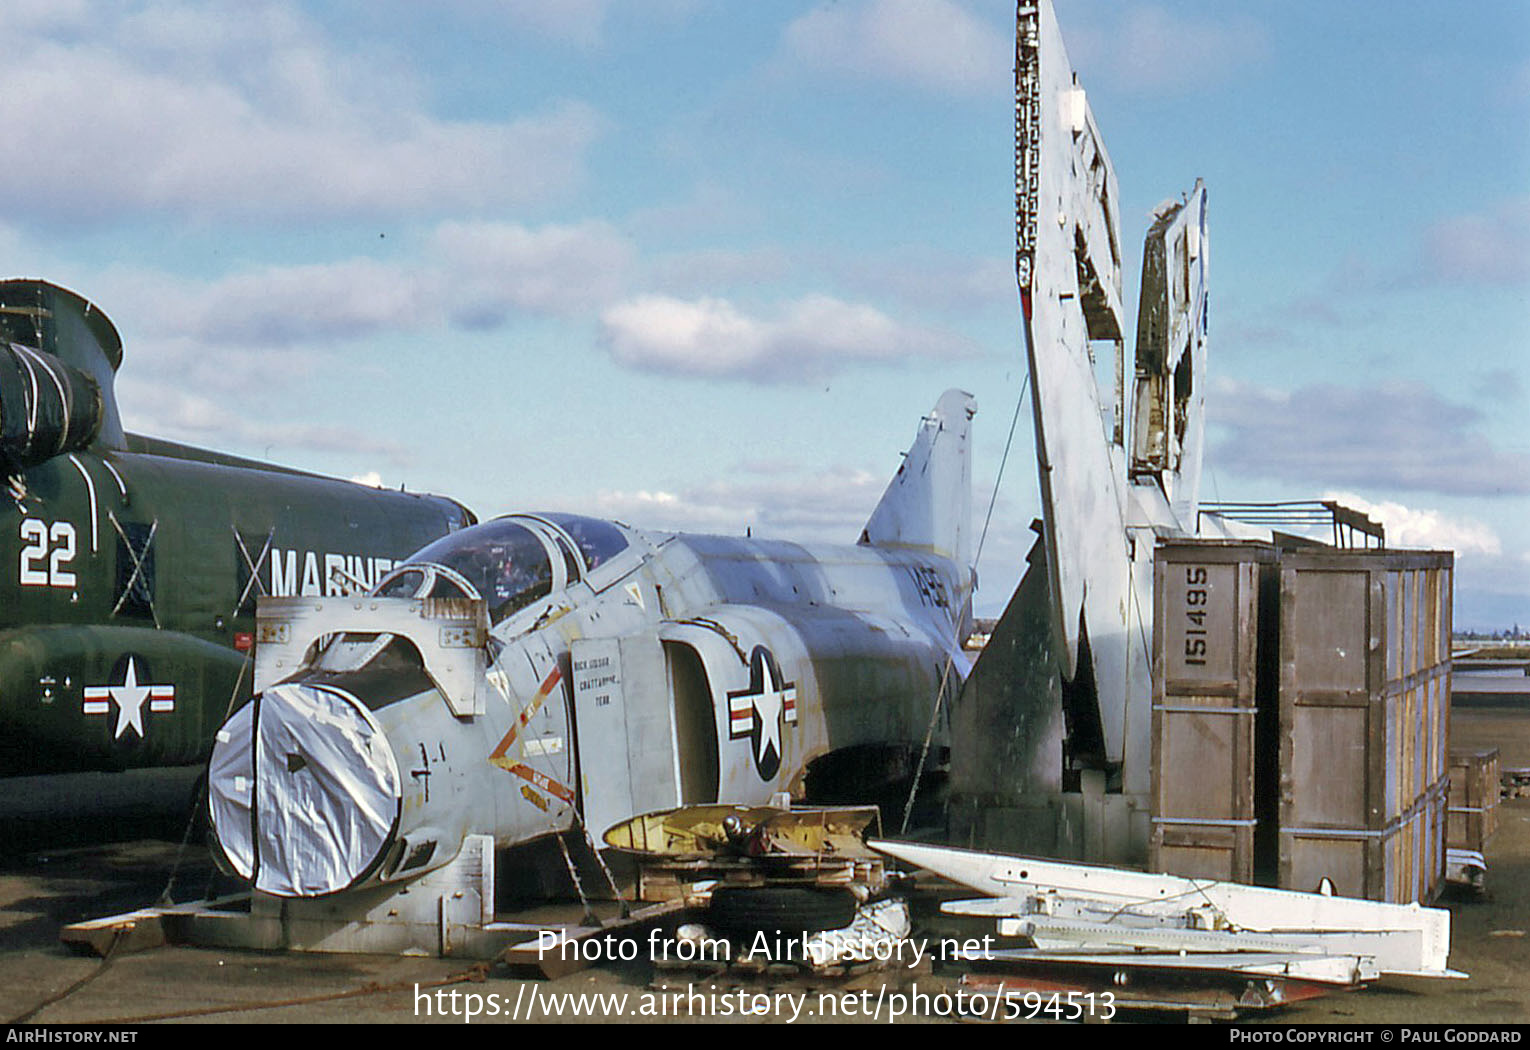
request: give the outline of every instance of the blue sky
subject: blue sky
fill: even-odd
[[[10,0],[0,7],[0,123],[10,147],[0,173],[0,243],[12,274],[52,278],[98,302],[125,336],[118,397],[130,428],[313,469],[456,495],[483,516],[530,508],[582,510],[645,525],[852,541],[925,412],[949,385],[979,397],[975,505],[986,508],[1024,369],[1012,268],[1012,5],[994,0],[840,0],[836,3],[565,0],[178,3]],[[1392,542],[1457,550],[1457,626],[1530,625],[1530,5],[1512,1],[1467,4],[1058,0],[1060,23],[1120,178],[1129,309],[1148,215],[1158,202],[1207,180],[1212,236],[1211,438],[1205,492],[1225,500],[1344,496],[1384,517]],[[1038,503],[1029,425],[1021,426],[980,568],[980,610],[996,611],[1016,579]]]

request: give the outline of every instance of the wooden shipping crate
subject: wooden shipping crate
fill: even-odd
[[[1268,544],[1214,541],[1183,541],[1160,545],[1155,553],[1152,748],[1152,829],[1149,842],[1149,868],[1154,871],[1251,883],[1255,880],[1256,792],[1255,728],[1260,576],[1271,571],[1278,553]]]
[[[1284,888],[1311,890],[1327,877],[1338,894],[1394,902],[1432,899],[1443,884],[1449,709],[1452,556],[1449,552],[1325,550],[1284,554],[1281,558],[1279,883]]]
[[[1478,751],[1451,751],[1450,758],[1447,847],[1483,852],[1487,842],[1496,830],[1498,805],[1500,797],[1500,765],[1498,748]]]
[[[1335,894],[1399,903],[1432,900],[1444,886],[1448,778],[1420,797],[1409,811],[1379,831],[1321,827],[1281,829],[1282,888],[1312,891],[1320,889],[1325,878],[1331,882]]]

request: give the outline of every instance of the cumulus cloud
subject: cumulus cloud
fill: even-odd
[[[821,7],[793,21],[784,32],[784,49],[789,58],[807,68],[821,72],[903,82],[945,93],[966,94],[990,91],[995,83],[1006,82],[1012,63],[1012,46],[1007,32],[975,16],[963,6],[950,0],[862,0]]]
[[[1506,201],[1489,210],[1449,217],[1431,225],[1424,234],[1424,266],[1426,274],[1438,281],[1505,286],[1522,286],[1530,282],[1530,196]]]
[[[626,294],[639,267],[635,246],[626,236],[603,222],[532,227],[509,223],[446,222],[424,236],[419,252],[400,259],[351,258],[332,262],[245,270],[211,280],[190,279],[155,271],[111,270],[90,284],[95,296],[146,353],[147,367],[179,370],[225,359],[219,348],[259,349],[262,367],[274,369],[284,354],[300,358],[300,351],[389,332],[422,331],[436,326],[487,331],[517,317],[600,317],[602,341],[616,361],[633,368],[672,374],[779,382],[813,382],[849,364],[892,365],[915,359],[950,359],[976,356],[972,342],[949,331],[899,321],[872,306],[819,294],[789,300],[767,313],[752,313],[725,299]],[[700,279],[696,269],[710,262],[714,273],[740,277],[778,271],[785,264],[779,252],[759,251],[661,258],[652,268],[661,280]],[[216,385],[240,371],[235,364],[227,375],[217,368],[204,381]]]
[[[586,47],[599,43],[611,0],[501,0],[500,7],[513,19],[551,37]]]
[[[1522,401],[1526,395],[1526,389],[1524,381],[1519,373],[1509,368],[1503,367],[1489,369],[1483,372],[1475,383],[1474,393],[1480,400],[1508,403]]]
[[[675,489],[606,490],[597,495],[595,513],[623,520],[639,527],[742,535],[747,527],[757,536],[801,542],[853,543],[889,481],[862,470],[837,467],[809,473],[795,467],[783,470],[743,467],[729,480],[715,480]]]
[[[140,290],[136,303],[152,302],[153,308],[141,311],[146,333],[216,345],[286,346],[369,334],[409,319],[422,297],[418,280],[397,267],[363,258],[330,263],[270,267],[240,272],[209,282],[189,281],[163,274],[143,273],[115,279],[132,283]]]
[[[714,237],[719,230],[765,226],[766,220],[761,201],[737,187],[727,187],[710,179],[702,179],[679,198],[662,200],[636,208],[625,218],[624,227],[643,239],[671,240],[677,237]],[[695,147],[688,134],[677,133],[686,145],[670,147],[688,152]]]
[[[144,211],[245,218],[362,215],[408,208],[417,212],[539,200],[560,194],[582,178],[584,151],[602,125],[591,107],[571,100],[500,121],[457,121],[432,115],[398,56],[373,56],[331,46],[320,27],[282,4],[194,5],[169,1],[150,6],[90,5],[87,16],[69,22],[11,19],[17,31],[0,35],[0,121],[14,142],[26,142],[25,162],[0,166],[0,195],[28,202],[26,221],[88,222]],[[390,75],[378,77],[378,61],[391,61]]]
[[[699,5],[699,0],[646,0],[641,4],[618,4],[611,0],[436,0],[432,8],[456,8],[482,18],[502,18],[517,28],[528,30],[540,36],[584,49],[596,48],[607,38],[607,26],[614,11],[626,19],[639,18],[663,23],[680,21],[692,14]],[[416,0],[394,0],[395,3],[412,4]]]
[[[901,324],[871,306],[846,302],[819,294],[789,302],[774,318],[753,317],[725,299],[682,300],[666,296],[650,295],[631,298],[607,308],[601,315],[603,339],[615,360],[630,367],[672,374],[753,379],[764,382],[804,382],[817,380],[849,363],[893,363],[914,357],[951,358],[973,355],[973,347],[953,334]]]
[[[590,310],[620,295],[635,253],[629,241],[607,224],[595,222],[531,229],[512,223],[453,223],[441,225],[430,239],[429,255],[443,285],[439,290],[455,322],[478,328],[516,311],[567,316]]]
[[[1251,16],[1219,10],[1216,15],[1181,14],[1152,3],[1137,4],[1124,11],[1113,1],[1072,11],[1066,34],[1069,54],[1076,67],[1086,71],[1088,81],[1108,82],[1153,95],[1204,88],[1207,84],[1222,81],[1266,59],[1271,51],[1268,29]]]
[[[267,417],[252,418],[240,412],[233,399],[215,399],[187,392],[177,386],[124,377],[117,384],[126,429],[198,445],[222,447],[232,443],[251,449],[357,454],[382,458],[395,467],[407,465],[411,460],[411,452],[401,444],[377,438],[375,434],[340,425],[305,423]]]
[[[513,314],[569,316],[593,310],[622,291],[634,250],[625,238],[603,222],[533,228],[516,224],[447,222],[428,235],[420,256],[396,262],[361,257],[311,265],[271,266],[238,272],[209,282],[144,271],[108,273],[97,286],[99,299],[130,304],[113,317],[165,342],[176,340],[208,346],[256,346],[266,349],[361,338],[388,330],[414,330],[431,324],[484,329],[501,325]]]
[[[1456,630],[1500,630],[1515,624],[1530,625],[1530,552],[1507,550],[1500,554],[1471,553],[1458,557],[1454,585],[1454,621]]]
[[[1498,449],[1476,429],[1483,414],[1470,406],[1449,401],[1427,387],[1410,383],[1366,389],[1319,383],[1294,390],[1278,390],[1222,380],[1208,403],[1212,422],[1222,431],[1207,460],[1220,469],[1231,469],[1252,477],[1278,478],[1317,487],[1342,485],[1387,488],[1475,496],[1530,494],[1530,456]]]
[[[774,246],[738,249],[715,248],[667,253],[652,260],[650,270],[657,285],[673,292],[703,294],[732,286],[755,287],[779,281],[793,272],[795,261],[783,250]]]
[[[857,259],[842,266],[847,281],[853,286],[906,303],[943,311],[966,311],[999,307],[1014,308],[1017,300],[1014,265],[1012,258],[965,258],[929,252],[925,253],[901,253],[897,259]]]
[[[78,30],[88,24],[90,14],[88,0],[11,0],[0,7],[0,35],[10,35],[23,32],[32,32],[44,29],[55,31],[62,30]]]
[[[1395,547],[1452,550],[1458,555],[1484,555],[1496,557],[1502,553],[1502,544],[1499,536],[1490,526],[1470,518],[1452,516],[1435,509],[1414,508],[1394,501],[1372,502],[1350,492],[1326,492],[1323,497],[1364,513],[1384,526],[1388,546]]]

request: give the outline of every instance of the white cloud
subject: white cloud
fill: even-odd
[[[1373,502],[1349,492],[1328,492],[1323,497],[1364,513],[1384,526],[1387,546],[1395,547],[1452,550],[1458,555],[1483,555],[1496,557],[1502,553],[1502,544],[1498,535],[1490,526],[1469,518],[1451,516],[1434,509],[1413,508],[1394,501]]]
[[[1530,624],[1530,553],[1519,551],[1495,555],[1472,553],[1457,558],[1454,585],[1454,625],[1456,630],[1496,630],[1506,628],[1515,623]]]
[[[518,22],[525,24],[548,36],[586,47],[599,43],[610,6],[610,0],[500,0],[501,8]]]
[[[88,0],[7,0],[6,4],[0,6],[0,36],[7,36],[44,29],[51,30],[77,30],[87,25],[90,17]]]
[[[413,330],[441,324],[476,329],[501,325],[513,314],[579,315],[612,300],[622,291],[633,254],[629,241],[603,223],[531,228],[512,223],[442,223],[427,237],[422,254],[396,262],[361,257],[312,265],[274,266],[238,272],[213,281],[198,281],[150,271],[110,271],[92,288],[92,294],[120,325],[157,338],[163,346],[177,341],[206,346],[255,346],[266,350],[359,338],[389,330]]]
[[[375,435],[345,426],[303,423],[266,416],[247,418],[239,413],[245,406],[238,397],[212,398],[186,392],[180,385],[122,376],[117,383],[124,424],[128,430],[204,446],[221,448],[233,443],[246,448],[266,450],[256,454],[281,459],[293,450],[364,455],[383,458],[396,467],[406,465],[412,459],[409,450],[399,443],[378,439]]]
[[[437,228],[428,249],[444,282],[441,293],[455,321],[469,327],[482,327],[514,310],[563,315],[592,310],[620,294],[634,255],[632,245],[612,228],[597,222],[532,229],[509,223],[452,223]]]
[[[284,346],[353,337],[411,321],[424,295],[420,280],[401,268],[362,258],[333,263],[271,267],[237,273],[210,283],[186,282],[167,275],[140,275],[140,287],[155,289],[152,309],[140,299],[133,308],[140,311],[148,331],[162,336],[191,339],[210,345],[226,344]]]
[[[865,471],[835,467],[806,473],[795,467],[788,470],[743,468],[730,480],[703,482],[673,491],[666,489],[601,491],[593,512],[644,528],[743,535],[747,527],[756,537],[804,542],[853,543],[890,478],[879,478]]]
[[[1530,282],[1530,196],[1502,202],[1492,209],[1448,218],[1432,224],[1424,234],[1425,272],[1440,282],[1519,286]]]
[[[852,285],[897,301],[939,310],[958,311],[993,308],[1015,309],[1017,300],[1014,265],[1010,258],[962,258],[931,252],[899,253],[898,259],[861,258],[845,263],[846,278]]]
[[[504,121],[457,121],[434,116],[395,55],[389,76],[378,77],[375,57],[331,46],[319,27],[282,4],[191,5],[172,1],[141,8],[102,4],[86,20],[62,27],[33,20],[0,39],[0,120],[12,141],[25,143],[24,162],[0,165],[0,193],[27,202],[31,219],[82,222],[142,211],[243,218],[354,215],[523,202],[560,195],[582,179],[584,152],[602,123],[590,106],[570,101]]]
[[[781,280],[793,271],[793,259],[779,247],[767,246],[758,248],[734,249],[717,248],[668,253],[653,259],[650,268],[655,284],[673,292],[704,294],[709,291],[715,294],[721,289],[731,286],[756,287]]]
[[[613,12],[625,19],[641,19],[648,22],[671,23],[684,20],[698,8],[700,0],[645,0],[640,4],[628,3],[619,5],[613,0],[435,0],[432,8],[455,7],[477,18],[499,17],[546,38],[588,49],[598,47],[607,39],[607,28]],[[417,0],[394,0],[409,5]]]
[[[1225,80],[1266,59],[1271,51],[1268,29],[1249,15],[1221,11],[1209,17],[1176,13],[1152,3],[1137,4],[1124,12],[1115,1],[1069,10],[1065,34],[1070,58],[1089,82],[1109,82],[1154,95],[1205,88],[1209,84]]]
[[[652,240],[671,240],[677,237],[704,238],[716,237],[717,231],[745,227],[759,228],[766,224],[761,201],[738,187],[725,187],[709,178],[696,183],[683,197],[661,200],[637,207],[624,219],[624,227],[640,237]],[[687,165],[696,167],[697,138],[687,129],[672,131],[667,136],[666,153],[684,157]]]
[[[1293,390],[1280,390],[1223,380],[1218,382],[1207,404],[1211,421],[1221,433],[1208,455],[1208,464],[1252,477],[1270,477],[1303,483],[1312,487],[1357,486],[1477,496],[1523,495],[1530,492],[1530,456],[1498,449],[1476,429],[1482,413],[1475,408],[1446,400],[1432,389],[1418,384],[1397,384],[1364,388],[1319,383]]]
[[[1474,395],[1485,402],[1498,402],[1512,404],[1523,401],[1526,396],[1525,382],[1517,371],[1508,367],[1488,368],[1478,376],[1474,385]]]
[[[952,334],[900,324],[874,308],[821,295],[808,296],[786,304],[777,317],[766,319],[748,315],[726,299],[685,300],[648,294],[609,306],[601,315],[604,340],[615,360],[630,367],[672,374],[744,378],[767,382],[807,382],[822,378],[848,363],[894,363],[913,357],[949,358],[973,355],[972,347]]]
[[[786,54],[803,66],[820,72],[899,81],[947,93],[964,94],[986,92],[1009,79],[1013,51],[1007,34],[950,0],[858,0],[820,8],[793,21],[784,32]]]

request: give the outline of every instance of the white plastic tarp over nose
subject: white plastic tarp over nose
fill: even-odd
[[[239,876],[251,881],[255,867],[252,818],[254,783],[252,736],[255,703],[244,706],[234,713],[217,733],[208,768],[208,793],[209,815],[216,838],[230,864]]]
[[[255,888],[278,896],[301,897],[317,896],[345,889],[367,873],[388,841],[400,812],[401,794],[398,766],[383,734],[360,703],[339,691],[302,685],[279,685],[265,691],[256,701],[254,756],[255,789],[254,847],[256,855]]]

